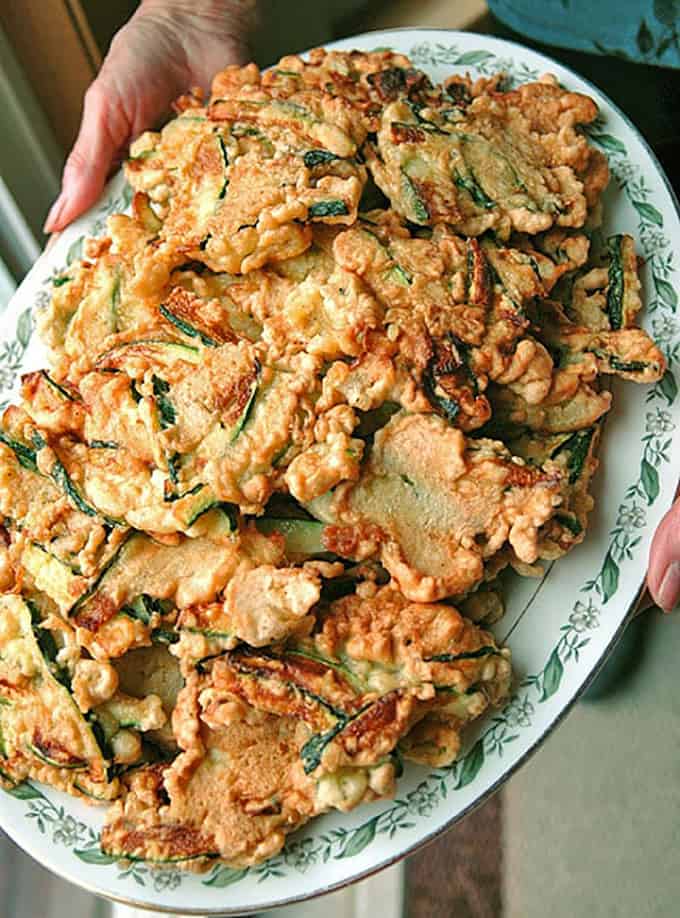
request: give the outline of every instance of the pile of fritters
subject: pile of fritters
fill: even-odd
[[[441,767],[456,759],[464,725],[507,698],[511,679],[509,656],[482,627],[503,613],[495,578],[506,566],[531,575],[584,538],[600,424],[612,401],[598,379],[608,373],[646,384],[662,377],[665,358],[635,321],[642,302],[633,239],[614,235],[597,252],[592,245],[608,163],[579,130],[598,114],[592,99],[563,90],[551,77],[505,92],[501,79],[458,78],[436,87],[401,54],[318,51],[261,74],[254,65],[217,74],[207,105],[195,93],[179,99],[177,116],[159,133],[146,133],[134,143],[125,172],[135,191],[131,214],[110,217],[107,237],[88,241],[83,260],[55,278],[52,304],[40,319],[51,367],[24,377],[21,405],[6,409],[0,432],[0,590],[0,777],[10,785],[31,777],[85,798],[113,802],[101,839],[104,850],[120,857],[204,868],[216,860],[247,866],[279,852],[287,834],[329,808],[345,810],[392,793],[403,758]]]

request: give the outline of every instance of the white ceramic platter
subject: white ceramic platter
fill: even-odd
[[[366,49],[388,47],[406,53],[436,81],[456,73],[489,74],[502,69],[517,83],[552,71],[567,88],[593,95],[602,114],[588,133],[609,158],[613,178],[606,196],[606,232],[631,232],[646,262],[643,273],[646,307],[643,322],[666,352],[670,370],[655,387],[614,384],[614,406],[607,421],[595,491],[597,503],[586,542],[555,565],[548,565],[542,581],[516,579],[510,584],[508,612],[497,628],[498,637],[508,639],[518,676],[514,697],[504,710],[482,721],[455,765],[437,770],[408,766],[396,799],[363,807],[349,814],[323,817],[292,837],[284,852],[262,866],[240,871],[217,866],[205,875],[183,874],[171,866],[154,870],[139,862],[123,868],[98,850],[101,812],[45,787],[28,782],[0,795],[0,825],[15,841],[41,863],[68,880],[109,897],[153,909],[200,914],[239,915],[317,895],[357,879],[394,861],[436,836],[494,791],[548,734],[585,687],[617,639],[643,584],[650,540],[675,491],[680,463],[680,400],[675,379],[680,355],[680,327],[676,315],[680,285],[680,220],[672,192],[652,153],[629,121],[591,85],[556,62],[515,44],[478,34],[433,30],[399,30],[367,34],[338,43],[334,47]],[[49,300],[52,276],[79,255],[83,236],[101,233],[107,215],[129,204],[129,191],[119,175],[110,185],[102,201],[76,223],[38,261],[5,312],[0,350],[0,400],[12,399],[20,373],[45,365],[44,351],[32,330],[32,315]]]

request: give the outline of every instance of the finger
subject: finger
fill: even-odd
[[[648,574],[648,587],[654,599],[660,607],[666,611],[671,611],[677,604],[680,599],[680,501],[676,501],[662,521],[655,534],[651,547]]]
[[[44,230],[47,233],[60,231],[92,205],[100,196],[111,166],[116,156],[129,140],[130,126],[121,106],[117,105],[114,96],[96,80],[86,93],[82,121],[77,139],[64,167],[61,193],[53,205],[46,220]]]

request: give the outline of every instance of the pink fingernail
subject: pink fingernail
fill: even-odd
[[[63,191],[54,202],[48,214],[44,224],[43,230],[46,234],[52,232],[55,227],[58,223],[58,219],[62,212],[66,201]]]
[[[668,565],[660,584],[657,596],[658,602],[663,609],[668,612],[672,611],[680,598],[680,562],[674,561]]]

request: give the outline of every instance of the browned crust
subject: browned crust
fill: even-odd
[[[33,734],[32,741],[33,746],[44,756],[54,762],[59,766],[67,768],[82,764],[86,764],[81,757],[73,755],[63,744],[51,737],[45,736],[39,727],[36,727]]]
[[[78,626],[82,627],[90,631],[95,632],[103,625],[111,619],[118,612],[118,607],[108,595],[97,593],[87,601],[85,609],[79,612],[74,619]]]
[[[223,419],[228,423],[235,423],[242,414],[252,395],[253,387],[257,380],[259,373],[259,365],[255,362],[250,372],[234,380],[230,380],[227,384],[220,388],[214,390],[213,408],[222,412]]]
[[[391,136],[393,143],[397,144],[404,143],[415,143],[425,141],[426,137],[426,132],[414,125],[398,123],[391,123]]]
[[[329,551],[347,558],[364,557],[375,552],[386,537],[382,529],[373,523],[363,522],[353,526],[329,525],[323,528],[322,539],[324,547]],[[368,550],[369,545],[373,547]]]
[[[493,287],[488,261],[477,239],[471,237],[468,241],[469,288],[468,293],[468,301],[472,304],[486,307],[490,304]]]
[[[237,339],[233,332],[222,323],[208,318],[202,308],[204,301],[184,288],[180,287],[173,287],[165,302],[166,307],[176,316],[207,335],[213,340],[220,343],[234,343]]]
[[[149,826],[143,829],[131,828],[123,832],[114,824],[103,828],[101,838],[101,850],[123,857],[127,855],[134,857],[149,857],[178,860],[192,858],[203,855],[208,856],[217,851],[217,846],[214,838],[190,826],[179,824]]]

